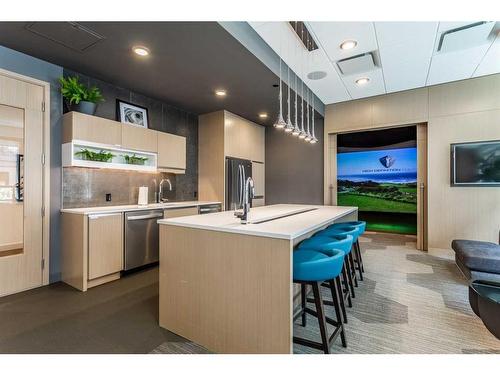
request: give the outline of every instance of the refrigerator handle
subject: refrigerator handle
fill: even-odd
[[[238,184],[239,196],[238,203],[239,201],[238,208],[239,210],[242,206],[243,200],[243,176],[244,174],[243,167],[240,163],[239,166],[239,173]]]

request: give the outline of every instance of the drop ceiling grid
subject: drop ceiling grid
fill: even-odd
[[[386,93],[382,68],[378,68],[372,71],[349,75],[343,75],[340,71],[337,65],[337,61],[361,54],[378,50],[378,45],[373,23],[371,22],[307,22],[307,25],[316,39],[319,46],[323,49],[333,68],[343,83],[352,99],[357,99],[370,96],[380,95]],[[346,40],[356,40],[358,44],[353,50],[342,50],[339,45]],[[369,84],[361,86],[357,85],[355,81],[360,78],[370,78]]]
[[[334,103],[444,83],[500,72],[500,23],[497,23],[497,36],[493,40],[478,46],[461,50],[444,53],[436,52],[442,32],[473,23],[473,21],[462,22],[305,22],[318,45],[321,52],[316,52],[314,63],[310,70],[324,70],[328,74],[325,79],[314,81],[308,79],[302,65],[307,53],[302,53],[300,57],[288,56],[285,60],[294,70],[299,71],[299,75],[325,104]],[[378,51],[380,68],[364,73],[345,76],[341,74],[337,65],[337,60],[372,51]],[[266,22],[252,25],[263,39],[278,53],[276,32],[272,32],[274,24],[289,25],[285,22]],[[351,38],[359,43],[355,49],[344,51],[339,47],[342,42]],[[370,84],[362,86],[356,85],[355,80],[361,77],[370,78]],[[293,32],[285,34],[298,40]]]

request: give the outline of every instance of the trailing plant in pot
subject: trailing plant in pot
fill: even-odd
[[[99,89],[95,86],[89,87],[80,82],[78,75],[73,77],[62,77],[59,79],[62,97],[63,95],[70,110],[72,110],[91,115],[95,114],[97,103],[104,101],[104,99]]]

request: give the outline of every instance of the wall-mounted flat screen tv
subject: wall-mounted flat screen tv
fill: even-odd
[[[475,142],[451,144],[451,186],[500,186],[500,140],[494,141]]]

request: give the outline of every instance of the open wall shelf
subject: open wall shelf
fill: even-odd
[[[62,144],[62,161],[63,167],[77,167],[100,168],[155,172],[157,171],[157,154],[143,151],[136,151],[113,146],[84,141],[72,140],[74,141]],[[111,156],[109,158],[103,157],[106,153]],[[104,160],[98,160],[99,158]]]

